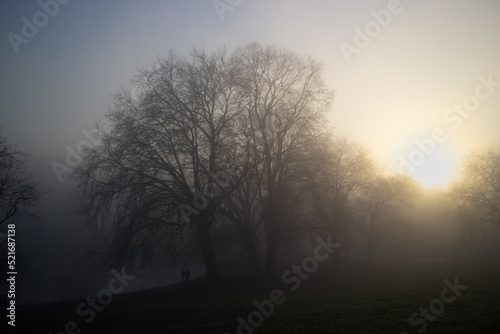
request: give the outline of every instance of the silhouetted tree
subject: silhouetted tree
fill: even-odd
[[[362,195],[359,202],[360,209],[366,210],[368,229],[368,234],[367,257],[371,259],[376,236],[376,229],[388,224],[391,231],[397,229],[395,222],[401,222],[403,219],[401,214],[405,206],[409,205],[409,201],[417,194],[417,188],[415,182],[409,177],[405,175],[397,175],[388,177],[380,176],[376,178],[362,188]]]
[[[81,209],[92,226],[111,230],[114,236],[115,261],[126,262],[138,256],[144,261],[171,254],[182,235],[184,229],[195,228],[204,260],[209,281],[216,282],[219,276],[211,235],[211,228],[215,221],[217,208],[227,192],[220,180],[230,176],[237,167],[235,161],[228,159],[236,146],[233,122],[244,109],[237,90],[238,70],[234,57],[229,57],[222,48],[210,54],[196,49],[186,59],[171,55],[166,58],[159,58],[154,65],[140,69],[133,82],[135,93],[123,91],[116,95],[113,109],[107,116],[111,125],[109,129],[100,129],[97,134],[103,144],[88,151],[88,159],[75,171],[81,187]],[[113,218],[110,226],[105,226],[109,215]]]
[[[27,169],[26,163],[27,155],[5,139],[2,134],[2,130],[0,128],[0,225],[12,222],[24,215],[27,216],[35,217],[35,207],[40,201],[42,194],[39,188],[39,184]]]
[[[92,227],[100,227],[112,232],[116,261],[122,262],[139,257],[144,261],[164,253],[172,253],[186,229],[195,228],[210,281],[217,281],[219,276],[213,242],[213,227],[228,220],[218,219],[224,215],[235,223],[247,250],[249,262],[256,273],[259,265],[255,243],[256,232],[262,225],[266,238],[265,271],[272,276],[276,273],[278,251],[289,215],[290,192],[299,178],[297,165],[307,143],[314,140],[332,96],[321,79],[322,66],[315,61],[275,47],[265,47],[254,43],[238,49],[229,56],[223,49],[210,54],[196,49],[188,59],[171,56],[159,59],[153,66],[141,69],[134,81],[135,94],[124,91],[116,95],[114,108],[108,116],[110,128],[97,131],[102,145],[89,150],[87,159],[76,172],[82,195],[81,208]],[[108,216],[114,219],[106,225]]]
[[[373,181],[378,171],[366,150],[344,137],[333,137],[326,135],[324,140],[310,151],[310,162],[309,167],[304,174],[304,180],[310,193],[311,205],[314,214],[331,236],[332,241],[341,244],[347,239],[347,235],[350,225],[355,218],[356,214],[361,208],[357,206],[356,199],[360,196],[362,189]]]
[[[244,102],[245,111],[248,118],[248,133],[252,139],[250,148],[258,161],[258,180],[262,195],[262,204],[264,227],[266,235],[266,247],[265,270],[270,277],[274,277],[277,269],[277,257],[286,223],[286,204],[290,183],[297,179],[296,166],[305,145],[314,138],[333,95],[325,86],[321,76],[323,69],[322,65],[310,58],[304,58],[292,52],[274,47],[266,47],[253,43],[237,51],[241,67],[240,85]]]
[[[500,147],[496,147],[473,152],[469,155],[465,162],[463,176],[461,180],[454,184],[450,192],[451,197],[458,209],[460,226],[462,235],[470,238],[476,236],[483,236],[487,234],[498,234],[500,227]]]
[[[1,128],[0,129],[0,261],[3,263],[2,268],[6,269],[8,257],[8,237],[7,228],[9,224],[16,223],[23,217],[28,217],[37,218],[36,206],[39,204],[43,193],[40,189],[39,182],[35,178],[28,170],[26,164],[27,158],[27,154],[18,149],[16,145],[8,142],[3,136]],[[16,258],[16,268],[21,269],[26,267],[27,258],[18,251]],[[6,285],[6,274],[8,270],[3,270],[0,274],[1,286]]]

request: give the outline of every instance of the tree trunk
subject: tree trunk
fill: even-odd
[[[329,226],[330,237],[332,242],[335,243],[340,243],[340,222],[336,220],[334,220],[329,222],[328,226]],[[332,255],[332,258],[335,263],[339,263],[340,261],[340,253],[338,249],[335,249]]]
[[[205,262],[206,271],[207,279],[209,284],[218,284],[220,281],[220,274],[219,272],[214,249],[210,233],[210,229],[209,225],[207,221],[200,221],[197,226],[199,231],[201,248],[203,257]]]
[[[278,254],[280,243],[280,229],[281,223],[280,219],[281,217],[279,208],[279,202],[278,197],[275,193],[275,191],[270,191],[269,198],[268,197],[269,206],[265,215],[265,227],[267,247],[265,262],[265,272],[268,279],[272,281],[276,280],[278,276]],[[272,183],[269,188],[272,188]]]
[[[370,218],[368,234],[368,241],[367,258],[371,260],[372,256],[374,233],[374,220],[371,216]]]
[[[245,248],[247,253],[247,257],[252,275],[256,277],[260,277],[261,271],[260,263],[257,251],[254,240],[254,236],[250,233],[249,232],[245,232],[242,236]]]
[[[273,233],[268,231],[267,234],[267,250],[265,262],[265,269],[268,279],[273,280],[277,279],[278,273],[277,260],[279,248],[279,236],[277,233]]]

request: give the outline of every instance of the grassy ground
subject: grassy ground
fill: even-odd
[[[414,319],[422,321],[416,326],[409,325],[408,318],[421,307],[429,308],[429,303],[440,296],[445,285],[444,278],[453,283],[456,276],[460,285],[468,285],[454,301],[445,305],[444,310],[431,321],[427,321],[426,333],[500,333],[500,297],[497,266],[492,264],[463,263],[459,265],[446,262],[385,261],[371,263],[351,263],[340,266],[327,264],[315,272],[295,291],[290,290],[291,284],[256,285],[244,280],[231,280],[218,289],[208,289],[203,283],[199,282],[116,296],[113,301],[88,324],[75,311],[79,302],[19,310],[17,322],[26,326],[26,333],[64,333],[64,325],[73,319],[84,333],[232,333],[237,333],[237,316],[247,320],[250,313],[257,310],[252,301],[270,299],[270,291],[280,288],[286,298],[260,326],[239,331],[243,333],[328,333],[399,333],[403,330],[413,334],[423,329],[423,317],[419,316]],[[454,295],[448,291],[447,296]]]

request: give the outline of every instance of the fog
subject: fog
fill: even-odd
[[[150,305],[171,297],[194,308],[210,299],[226,310],[226,301],[259,298],[276,288],[306,286],[303,298],[318,301],[315,290],[346,289],[357,299],[357,289],[406,286],[419,297],[428,296],[417,287],[438,285],[457,276],[479,290],[481,303],[498,288],[497,264],[499,251],[500,99],[499,47],[495,32],[500,31],[499,2],[363,1],[177,1],[140,3],[130,0],[101,3],[54,0],[23,2],[8,0],[0,5],[0,27],[4,36],[0,56],[3,85],[0,94],[0,224],[2,296],[9,294],[9,277],[15,276],[17,320],[21,325],[23,306],[31,319],[62,303],[68,307],[107,288],[111,294],[125,294],[113,313],[132,305]],[[301,271],[325,240],[330,240],[326,263],[316,259],[312,271]],[[209,327],[208,332],[234,331],[224,323],[238,318],[232,313]],[[180,310],[178,324],[169,330],[200,330],[188,326]],[[15,266],[9,267],[11,241],[15,224]],[[408,304],[418,309],[415,296],[398,315],[406,325]],[[267,316],[262,331],[286,332],[285,327],[266,327]],[[191,273],[189,284],[180,272],[188,267]],[[121,282],[123,289],[114,289],[113,280]],[[89,332],[103,330],[88,323]],[[359,305],[376,305],[364,299]]]

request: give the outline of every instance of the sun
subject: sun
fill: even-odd
[[[450,151],[443,148],[439,148],[431,155],[426,157],[424,163],[416,167],[413,176],[416,181],[426,188],[434,188],[445,189],[457,177],[460,166],[455,156]]]

